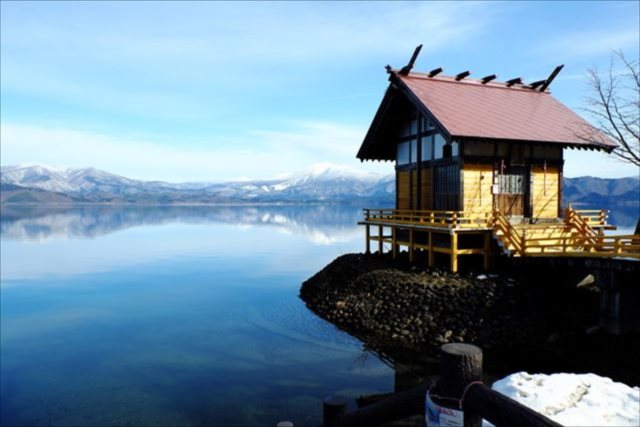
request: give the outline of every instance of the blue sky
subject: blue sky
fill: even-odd
[[[519,76],[529,81],[545,78],[558,63],[566,66],[551,88],[555,96],[580,114],[587,94],[586,71],[589,67],[608,68],[611,49],[621,49],[631,58],[638,58],[640,30],[640,2],[550,2],[310,3],[34,2],[1,2],[1,164],[40,163],[62,167],[92,166],[134,178],[176,181],[215,181],[243,178],[267,178],[307,168],[317,162],[330,162],[387,173],[393,172],[392,164],[361,164],[354,157],[387,86],[384,65],[403,66],[417,44],[425,44],[415,69],[426,70],[442,66],[449,75],[470,69],[475,77],[496,73],[503,80]],[[565,176],[592,175],[610,177],[638,175],[638,169],[609,159],[604,154],[566,151]]]

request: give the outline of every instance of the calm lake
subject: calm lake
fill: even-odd
[[[320,424],[323,396],[335,392],[349,397],[393,389],[393,370],[362,350],[362,344],[309,312],[298,297],[300,284],[340,254],[363,250],[363,232],[355,224],[361,212],[357,207],[314,206],[306,207],[100,207],[46,209],[3,207],[1,229],[1,425],[128,425],[217,425],[265,426],[292,419],[297,426]]]
[[[1,221],[1,425],[106,426],[189,426],[193,425],[268,426],[287,419],[299,426],[315,426],[321,422],[322,397],[334,393],[349,397],[394,390],[394,370],[363,349],[363,344],[310,313],[298,297],[300,284],[339,255],[364,249],[364,231],[356,226],[361,212],[358,206],[238,207],[95,207],[49,208],[3,206]]]

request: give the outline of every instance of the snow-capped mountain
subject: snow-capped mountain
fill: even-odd
[[[42,195],[32,190],[55,193],[69,197],[77,201],[94,202],[144,202],[177,203],[276,202],[337,201],[347,201],[353,199],[392,199],[395,189],[393,177],[360,171],[346,166],[339,166],[328,164],[318,164],[305,171],[289,175],[279,179],[229,182],[221,183],[185,183],[177,184],[158,181],[144,181],[131,179],[92,168],[72,169],[61,170],[40,165],[16,166],[1,167],[1,181],[3,188],[2,202],[10,202],[12,197],[16,197],[18,192],[28,189],[32,191],[28,196],[21,194],[16,201],[33,201]]]

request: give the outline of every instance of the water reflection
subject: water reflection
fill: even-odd
[[[0,205],[0,236],[5,239],[40,241],[63,238],[94,238],[134,227],[177,223],[192,224],[223,223],[241,227],[268,226],[277,231],[304,236],[313,243],[329,244],[351,240],[358,231],[354,225],[363,218],[360,206],[341,204],[319,204],[315,205],[254,206],[140,206],[122,205],[106,206],[100,205],[80,206]],[[610,210],[609,222],[624,230],[630,230],[636,225],[640,212],[638,206],[617,205],[604,207]],[[579,209],[598,209],[603,207],[583,205]]]
[[[297,297],[300,283],[342,253],[362,249],[362,231],[355,225],[360,215],[359,207],[325,206],[217,207],[172,207],[94,206],[66,208],[2,206],[0,345],[2,359],[0,381],[0,425],[177,425],[264,426],[289,418],[298,426],[317,426],[321,421],[322,397],[333,392],[350,397],[392,390],[393,371],[375,357],[363,358],[362,344],[309,312]]]
[[[356,230],[354,226],[361,217],[361,208],[351,205],[331,205],[239,206],[103,206],[99,205],[66,207],[34,205],[1,205],[0,230],[2,238],[8,239],[40,241],[55,238],[93,238],[133,227],[176,223],[193,224],[219,223],[232,224],[239,226],[268,226],[284,232],[306,236],[311,242],[325,244],[348,240]]]
[[[362,250],[362,231],[356,226],[362,212],[357,206],[339,205],[313,205],[309,206],[221,207],[199,206],[98,206],[70,207],[2,206],[1,235],[2,250],[0,254],[2,287],[14,285],[16,280],[114,270],[129,265],[138,265],[163,259],[167,260],[189,257],[206,257],[208,262],[245,262],[249,265],[260,265],[262,269],[254,269],[254,275],[260,271],[277,272],[305,272],[311,275],[339,254]]]

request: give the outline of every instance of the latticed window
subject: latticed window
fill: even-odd
[[[525,172],[524,168],[518,167],[511,167],[502,174],[499,175],[499,187],[500,193],[505,194],[525,194]]]

